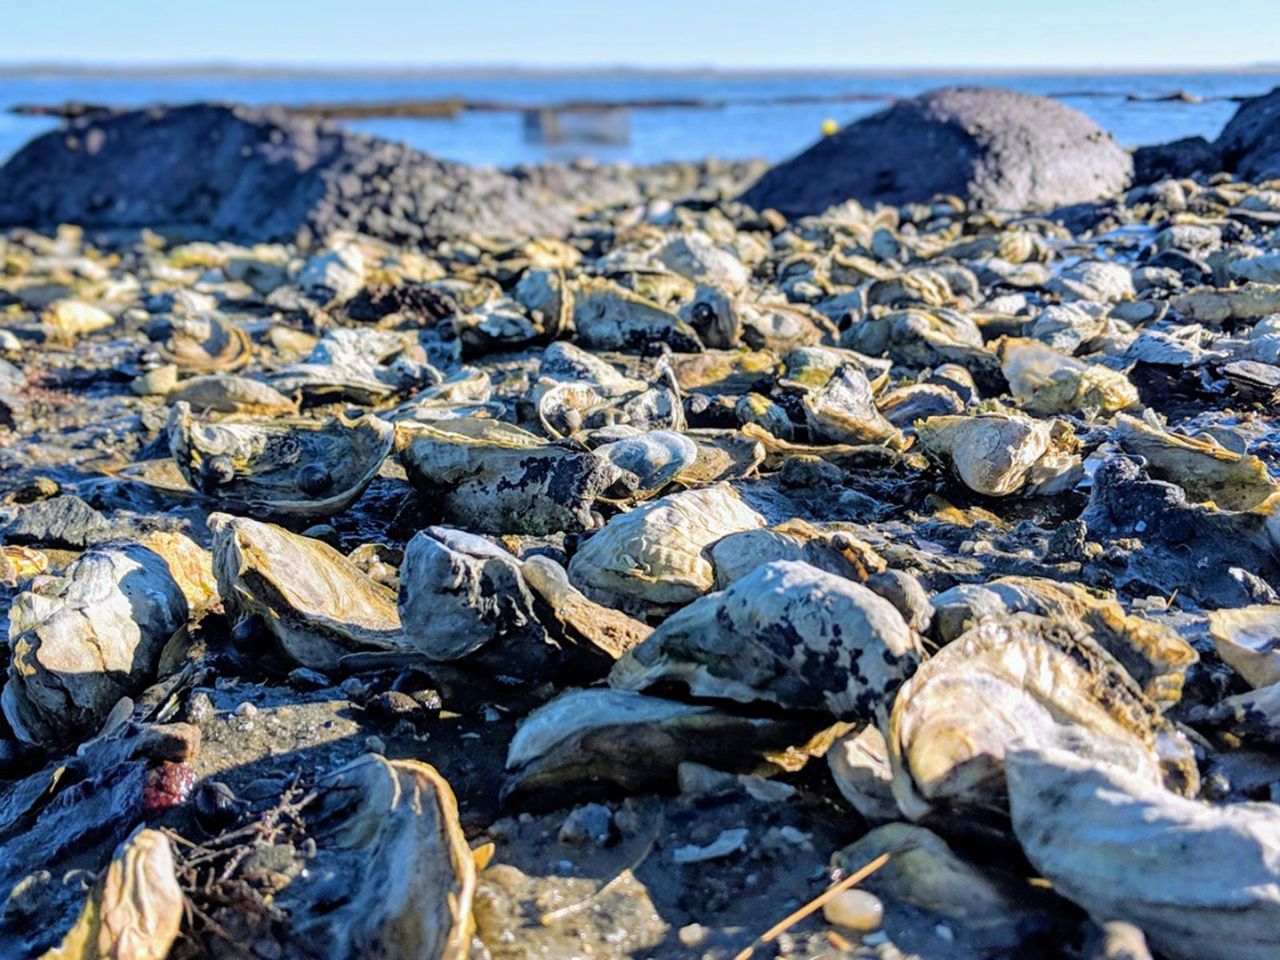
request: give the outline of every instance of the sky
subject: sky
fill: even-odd
[[[1280,0],[1020,0],[593,0],[127,0],[1,0],[0,64],[50,63],[108,65],[224,64],[278,66],[444,68],[463,65],[699,67],[871,69],[977,67],[1021,68],[1090,67],[1121,69],[1185,66],[1239,66],[1280,61]]]

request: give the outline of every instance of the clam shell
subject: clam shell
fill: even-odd
[[[235,371],[252,361],[252,344],[247,333],[241,328],[221,317],[211,314],[197,318],[175,319],[173,332],[166,341],[158,346],[157,352],[164,361],[175,365],[183,372],[197,374]]]
[[[189,406],[182,402],[174,406],[168,426],[172,456],[189,484],[227,509],[258,515],[320,517],[340,512],[360,497],[379,470],[394,442],[394,427],[371,414],[352,421],[340,416],[325,422],[278,420],[272,423],[231,423],[203,424],[196,421]]]
[[[1268,960],[1276,956],[1280,918],[1280,808],[1271,803],[1246,803],[1218,806],[1180,797],[1114,764],[1077,757],[1065,750],[1014,751],[1006,761],[1014,830],[1029,860],[1060,894],[1080,905],[1098,922],[1122,918],[1139,926],[1157,952],[1174,960]]]
[[[728,484],[720,483],[713,486],[671,494],[614,517],[580,547],[568,565],[569,580],[594,601],[629,612],[646,613],[682,605],[710,590],[714,584],[714,571],[703,551],[725,535],[765,525],[763,517],[747,506]]]
[[[894,775],[894,791],[904,815],[917,820],[939,807],[963,816],[1001,813],[1005,807],[1004,759],[1008,751],[1025,747],[1063,746],[1087,756],[1122,764],[1155,785],[1167,779],[1193,793],[1199,782],[1190,750],[1127,673],[1082,629],[1028,614],[1017,614],[980,624],[930,658],[896,694],[886,734]]]
[[[398,456],[414,486],[441,505],[446,521],[477,532],[541,534],[589,529],[597,523],[591,512],[595,502],[620,476],[608,460],[572,445],[549,443],[513,425],[493,420],[459,419],[434,424],[402,423],[397,426],[395,443]]]
[[[335,668],[342,656],[362,650],[403,650],[404,642],[394,592],[365,575],[349,560],[324,542],[297,535],[275,525],[215,512],[207,521],[213,533],[213,563],[224,604],[233,620],[259,616],[286,656],[300,665],[324,671]]]
[[[608,678],[614,688],[642,691],[662,682],[685,685],[692,695],[747,703],[770,702],[790,710],[822,710],[839,719],[866,719],[910,675],[922,657],[918,641],[892,605],[864,587],[799,561],[775,561],[734,582],[727,590],[699,599],[667,618],[650,637],[617,663]]]

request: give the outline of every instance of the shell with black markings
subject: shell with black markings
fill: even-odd
[[[617,663],[610,674],[610,684],[616,688],[644,691],[658,684],[678,683],[694,696],[745,703],[769,702],[789,710],[823,711],[838,719],[869,719],[918,665],[923,655],[918,640],[892,605],[867,588],[799,561],[774,561],[758,568],[723,591],[700,599],[667,618],[650,637]]]

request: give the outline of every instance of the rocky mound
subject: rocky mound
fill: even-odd
[[[934,194],[956,194],[984,207],[1011,209],[1048,208],[1091,201],[1125,189],[1132,174],[1132,160],[1109,135],[1081,113],[1051,99],[1001,89],[964,87],[940,89],[896,104],[823,139],[798,156],[773,168],[740,198],[756,208],[773,207],[791,216],[813,214],[849,199],[894,204],[929,200]]]
[[[196,104],[82,117],[27,144],[0,169],[0,224],[50,227],[66,221],[97,228],[181,225],[211,237],[240,241],[307,241],[344,228],[402,243],[473,234],[489,236],[541,235],[562,232],[573,218],[565,202],[550,198],[539,185],[498,172],[442,161],[408,147],[279,111],[226,105]]]
[[[1215,144],[1223,156],[1226,169],[1233,171],[1243,178],[1258,181],[1280,177],[1280,86],[1265,95],[1245,101],[1225,127]]]

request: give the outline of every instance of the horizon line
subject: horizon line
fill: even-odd
[[[454,63],[428,66],[408,64],[326,64],[242,62],[228,60],[133,63],[58,61],[0,62],[0,76],[49,74],[114,76],[199,75],[276,76],[389,76],[412,77],[475,75],[590,75],[621,74],[759,76],[774,75],[809,76],[945,76],[949,75],[1020,76],[1090,75],[1097,76],[1173,75],[1183,73],[1259,74],[1280,73],[1280,62],[1133,66],[1099,64],[1087,65],[955,65],[851,67],[843,66],[764,66],[599,64],[565,65],[492,62]]]

